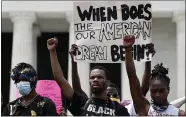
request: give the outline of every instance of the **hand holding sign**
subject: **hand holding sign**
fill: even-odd
[[[55,50],[57,46],[58,42],[58,39],[56,38],[51,38],[47,40],[47,47],[49,51]]]
[[[151,53],[152,53],[152,58],[156,52],[154,48],[154,44],[152,43],[151,43],[147,45],[148,50],[149,48],[148,52]]]
[[[74,62],[74,56],[76,56],[79,52],[78,48],[76,44],[73,44],[71,47],[70,52],[69,50],[70,57],[71,55],[72,62]],[[78,53],[77,54],[77,52],[78,52]]]
[[[126,35],[123,40],[123,42],[124,48],[128,48],[133,47],[131,46],[135,43],[135,39],[134,35]]]

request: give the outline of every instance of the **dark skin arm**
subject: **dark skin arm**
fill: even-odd
[[[74,92],[74,91],[68,82],[64,77],[64,75],[59,63],[57,55],[56,49],[58,42],[56,38],[50,38],[52,39],[48,39],[47,42],[47,46],[50,54],[51,64],[53,74],[54,78],[60,87],[62,89],[63,89],[64,96],[68,99],[71,100],[73,96]]]
[[[150,78],[150,76],[149,78],[151,71],[151,61],[147,61],[146,63],[145,61],[145,67],[143,76],[142,81],[141,89],[142,91],[142,95],[145,97],[149,89],[149,84],[150,80],[149,82]],[[147,44],[149,45],[147,46],[149,50],[148,50],[150,54],[151,52],[153,57],[155,53],[156,53],[154,48],[154,44],[150,43],[151,44]],[[135,104],[134,106],[136,113],[138,113],[137,108],[136,110]]]
[[[74,56],[76,56],[76,52],[78,51],[77,45],[73,44],[71,47],[71,49],[69,53],[71,57],[72,69],[72,86],[75,91],[88,98],[88,97],[84,91],[82,90],[79,76],[78,71],[77,64],[78,63],[74,61]]]
[[[149,90],[149,82],[150,78],[149,77],[151,73],[151,61],[147,61],[146,63],[145,61],[145,68],[142,80],[141,91],[142,89],[142,95],[145,96],[146,96],[146,95]],[[152,53],[152,58],[156,52],[154,48],[154,44],[151,43],[147,45],[148,49],[149,49],[149,53]]]
[[[143,76],[141,85],[142,95],[145,96],[146,96],[147,93],[149,89],[149,76],[151,72],[151,61],[147,61],[145,64],[145,68]]]
[[[136,71],[134,63],[132,56],[132,45],[134,44],[135,40],[134,36],[125,36],[124,39],[125,55],[126,59],[125,61],[126,65],[126,69],[129,80],[130,89],[132,98],[137,111],[139,115],[143,116],[147,116],[149,107],[150,107],[150,104],[143,95],[142,92],[140,85],[140,83],[136,73]],[[128,41],[129,40],[131,41]]]

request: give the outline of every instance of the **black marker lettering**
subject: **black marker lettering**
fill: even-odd
[[[83,14],[80,7],[78,5],[77,7],[78,13],[81,20],[81,21],[85,21],[85,18],[87,18],[88,22],[90,20],[93,8],[93,6],[90,6],[89,9],[89,13],[87,10],[83,11]]]

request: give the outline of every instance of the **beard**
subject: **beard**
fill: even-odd
[[[102,93],[107,89],[107,85],[102,85],[104,86],[96,87],[97,88],[91,87],[91,93],[96,94],[97,95]]]
[[[91,91],[93,94],[100,94],[105,91],[104,90],[103,88],[93,88],[92,86]]]

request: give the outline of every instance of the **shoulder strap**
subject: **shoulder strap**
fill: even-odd
[[[85,107],[89,106],[88,105],[92,100],[90,97],[86,102],[83,108],[85,111]]]

